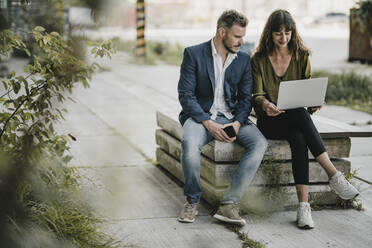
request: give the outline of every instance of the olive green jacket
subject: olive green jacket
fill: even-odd
[[[253,89],[253,105],[258,118],[264,114],[262,107],[262,103],[267,100],[275,104],[277,104],[278,93],[279,89],[279,85],[281,81],[297,80],[302,79],[307,79],[311,77],[311,68],[309,56],[308,54],[300,53],[297,60],[295,55],[292,55],[292,57],[286,72],[283,77],[277,76],[270,61],[268,56],[262,56],[258,54],[254,54],[252,58],[252,67]]]

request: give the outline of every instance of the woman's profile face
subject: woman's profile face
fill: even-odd
[[[272,36],[273,42],[275,46],[275,47],[280,48],[287,47],[289,42],[291,39],[292,30],[291,32],[290,30],[288,31],[284,28],[286,27],[281,27],[279,32],[272,32]]]

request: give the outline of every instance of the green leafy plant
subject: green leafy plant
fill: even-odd
[[[371,27],[372,27],[372,0],[360,0],[356,3],[356,7],[355,7],[353,12],[352,12],[355,19],[359,26],[361,31],[364,32]]]
[[[315,78],[318,77],[328,77],[328,84],[326,96],[326,103],[328,104],[339,105],[349,107],[359,111],[362,111],[367,113],[372,114],[372,80],[370,76],[361,74],[354,71],[347,71],[340,73],[332,73],[325,71],[315,71],[312,76]]]
[[[53,124],[57,121],[64,119],[63,114],[68,111],[61,107],[63,102],[70,98],[66,95],[72,92],[73,88],[78,82],[87,88],[92,74],[100,66],[96,63],[88,64],[82,57],[77,57],[70,40],[64,39],[58,32],[46,32],[43,27],[37,25],[29,34],[33,43],[39,46],[41,53],[36,54],[32,53],[21,38],[12,34],[10,30],[4,30],[0,32],[0,54],[8,58],[15,49],[24,51],[31,59],[24,69],[25,74],[18,75],[12,70],[7,77],[1,79],[0,112],[0,242],[7,247],[92,247],[110,248],[122,246],[99,229],[103,219],[81,199],[79,191],[80,187],[79,180],[80,176],[76,168],[66,166],[72,157],[68,153],[69,149],[67,142],[73,136],[59,135],[55,132]],[[93,44],[90,55],[96,57],[110,56],[114,51],[111,40]]]
[[[271,203],[269,204],[273,209],[271,210],[279,210],[283,209],[284,203],[288,201],[289,195],[288,188],[281,184],[281,179],[288,180],[292,176],[288,173],[285,173],[282,169],[278,161],[272,160],[266,160],[263,165],[263,170],[265,177],[265,182],[270,183],[265,185],[264,190],[264,197]]]

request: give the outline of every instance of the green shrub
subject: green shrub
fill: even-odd
[[[372,0],[358,0],[360,1],[356,2],[356,7],[355,7],[353,12],[352,12],[357,23],[358,23],[361,30],[363,32],[369,29],[371,29],[370,28],[372,24]]]
[[[180,66],[183,56],[183,52],[184,48],[181,44],[177,43],[164,42],[152,41],[146,41],[146,56],[145,63],[150,64],[155,64],[158,62],[162,62],[167,64]],[[125,52],[135,56],[135,41],[124,41],[117,37],[113,39],[116,50]]]
[[[372,78],[366,75],[362,75],[354,71],[349,71],[341,73],[332,73],[324,71],[315,71],[312,76],[313,78],[320,77],[328,77],[328,84],[326,96],[326,103],[331,104],[345,106],[352,108],[356,110],[363,111],[372,114]]]
[[[1,247],[55,247],[108,248],[119,247],[120,244],[101,231],[99,225],[104,219],[97,214],[81,199],[79,191],[79,175],[76,169],[66,166],[72,157],[68,155],[67,141],[70,137],[57,135],[54,130],[53,125],[57,120],[63,119],[63,114],[66,110],[58,106],[65,101],[67,93],[71,93],[74,86],[79,83],[86,87],[92,74],[98,66],[96,63],[88,64],[82,59],[83,54],[76,55],[74,49],[81,49],[81,44],[73,45],[74,40],[66,40],[58,32],[47,33],[43,27],[37,26],[30,32],[33,44],[39,47],[41,53],[33,54],[20,37],[15,36],[8,30],[0,31],[0,55],[7,57],[16,49],[24,51],[33,60],[23,68],[26,75],[18,75],[12,70],[6,78],[1,78],[0,113],[0,241]],[[95,56],[109,56],[113,52],[111,41],[96,42],[90,53]]]

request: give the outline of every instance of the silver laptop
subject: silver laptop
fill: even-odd
[[[277,108],[281,110],[292,109],[302,107],[306,107],[319,106],[324,103],[327,86],[328,78],[313,78],[315,79],[310,79],[287,81],[280,82],[277,105]]]

